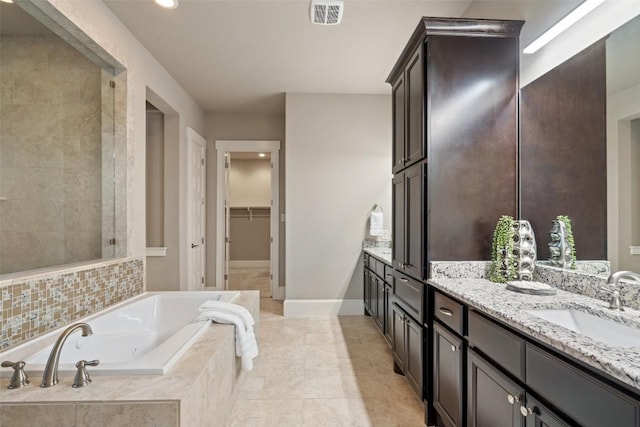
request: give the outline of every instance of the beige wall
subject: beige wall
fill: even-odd
[[[215,252],[216,231],[215,227],[216,221],[216,159],[215,140],[280,140],[280,169],[279,173],[280,191],[280,213],[285,213],[285,156],[286,152],[285,135],[285,115],[244,114],[228,113],[209,113],[207,117],[205,136],[207,140],[207,237],[206,281],[208,286],[215,286]],[[284,272],[285,268],[285,228],[281,222],[280,233],[280,286],[284,286],[285,282]]]
[[[102,180],[102,105],[101,96],[102,70],[57,36],[12,36],[2,35],[1,52],[2,72],[0,76],[2,91],[2,107],[0,117],[0,196],[7,199],[0,201],[0,274],[10,273],[94,259],[102,258]],[[113,176],[105,187],[113,187]]]
[[[233,159],[233,152],[231,155],[231,164],[229,176],[230,205],[233,207],[270,206],[271,200],[271,164],[270,160],[257,160],[243,159],[239,160]]]
[[[164,114],[157,110],[151,110],[146,112],[146,247],[164,247],[164,163],[165,159],[164,154]]]
[[[187,143],[186,128],[190,127],[204,136],[204,112],[159,63],[102,2],[78,0],[48,0],[37,4],[40,9],[54,8],[118,61],[126,67],[126,152],[123,157],[126,161],[126,206],[126,239],[128,256],[144,256],[146,247],[145,190],[146,109],[147,89],[152,91],[175,113],[166,119],[173,132],[166,133],[165,153],[170,159],[169,166],[173,172],[170,182],[165,181],[165,185],[170,191],[165,193],[165,206],[169,203],[174,209],[169,213],[165,207],[165,221],[174,232],[168,236],[165,227],[165,244],[168,248],[168,256],[163,259],[161,281],[151,281],[146,284],[148,290],[177,290],[186,288],[187,280],[186,243],[186,151]]]
[[[391,217],[391,98],[386,95],[343,95],[291,94],[286,95],[286,128],[287,150],[286,162],[287,184],[286,190],[287,232],[286,300],[322,299],[333,300],[351,299],[362,301],[362,269],[360,259],[368,213],[374,203],[383,207],[385,219],[385,228],[389,228]]]

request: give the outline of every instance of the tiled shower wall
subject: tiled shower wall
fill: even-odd
[[[144,291],[144,258],[111,261],[83,268],[79,268],[28,279],[22,281],[14,280],[10,285],[0,288],[0,351],[19,344],[115,304],[126,300]]]
[[[2,68],[0,75],[1,90],[0,143],[0,261],[0,274],[4,274],[86,260],[102,258],[103,178],[103,154],[113,163],[113,154],[103,152],[102,137],[105,124],[113,139],[113,120],[104,124],[103,103],[113,110],[113,94],[109,103],[102,101],[101,85],[105,82],[102,69],[55,35],[13,36],[3,34],[0,49]],[[111,202],[109,218],[113,221],[113,194],[108,196]],[[113,166],[110,171],[110,191],[113,193]]]

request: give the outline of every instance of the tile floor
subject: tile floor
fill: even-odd
[[[261,297],[271,297],[270,274],[270,268],[231,268],[229,271],[229,290],[259,290]]]
[[[249,426],[278,427],[370,426],[393,427],[423,427],[424,407],[404,377],[394,374],[392,368],[392,354],[384,339],[369,317],[362,316],[287,318],[282,317],[282,304],[267,298],[261,298],[260,356],[255,361],[254,371],[249,372],[240,390],[228,423],[229,427]]]

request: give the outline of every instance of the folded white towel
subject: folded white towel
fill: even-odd
[[[199,308],[199,312],[208,311],[214,309],[221,312],[235,314],[240,315],[246,324],[245,329],[252,327],[255,323],[253,318],[249,311],[245,308],[239,305],[222,301],[208,300],[203,303]]]
[[[370,211],[370,234],[373,236],[382,236],[384,233],[383,222],[384,218],[382,212]]]
[[[229,313],[221,311],[217,309],[211,309],[206,311],[202,311],[196,320],[211,320],[217,323],[232,324],[235,326],[236,349],[236,356],[241,357],[242,369],[246,371],[251,371],[253,367],[252,359],[259,355],[258,347],[253,328],[252,326],[246,327],[246,322],[241,316],[235,313]],[[250,319],[253,323],[253,318]]]

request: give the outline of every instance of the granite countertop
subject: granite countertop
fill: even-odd
[[[363,248],[363,251],[373,256],[390,265],[392,265],[392,253],[391,248],[381,247],[370,247],[368,248]]]
[[[522,294],[506,290],[506,285],[495,283],[485,279],[460,279],[438,278],[427,281],[433,286],[444,291],[474,308],[508,324],[512,327],[545,343],[556,349],[581,361],[640,391],[640,347],[625,348],[609,346],[601,342],[544,320],[525,311],[535,309],[572,308],[623,323],[631,327],[640,328],[640,311],[631,309],[621,312],[610,311],[606,302],[593,298],[560,290],[553,296],[537,296]]]

